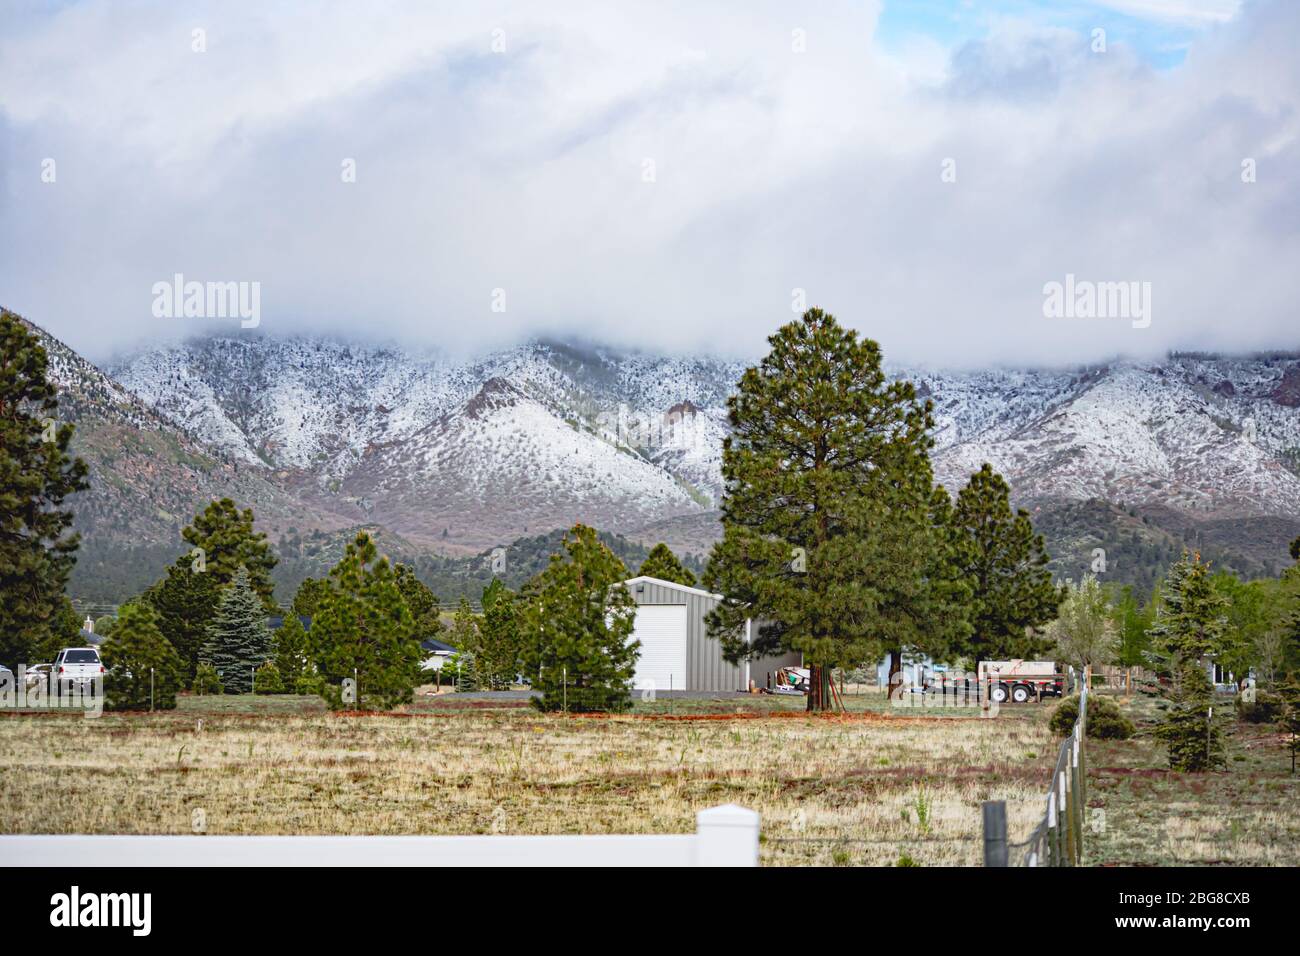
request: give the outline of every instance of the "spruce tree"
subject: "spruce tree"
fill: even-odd
[[[1166,743],[1170,768],[1178,772],[1199,772],[1217,769],[1224,766],[1222,729],[1213,716],[1214,699],[1212,686],[1202,664],[1194,659],[1180,658],[1176,672],[1173,698],[1163,722],[1156,728],[1156,735]]]
[[[176,705],[176,694],[182,683],[182,662],[174,649],[159,630],[157,613],[147,603],[136,601],[123,605],[120,609],[111,635],[100,647],[101,659],[106,670],[104,683],[105,707],[112,710],[144,710],[150,707],[151,697],[155,709],[173,709]]]
[[[213,618],[208,626],[206,640],[201,654],[202,662],[212,665],[218,672],[227,693],[250,693],[253,688],[252,670],[270,658],[270,635],[265,623],[266,613],[261,599],[253,588],[248,573],[240,567],[231,583],[222,592]]]
[[[620,712],[631,706],[630,688],[640,645],[631,639],[636,605],[627,588],[616,586],[630,576],[622,562],[600,541],[594,529],[577,524],[563,537],[562,552],[552,555],[548,566],[526,586],[518,618],[525,672],[542,695],[533,702],[541,710],[554,711],[567,707],[572,712]]]
[[[330,589],[322,597],[309,634],[320,655],[319,668],[326,681],[325,697],[334,709],[389,709],[412,700],[414,690],[422,681],[422,652],[416,627],[388,559],[379,555],[370,535],[361,531],[329,575]],[[343,683],[356,677],[356,700],[348,700],[342,690]]]
[[[74,426],[58,422],[57,390],[47,377],[48,358],[38,339],[15,314],[0,308],[0,664],[36,663],[39,655],[55,642],[64,593],[80,538],[71,531],[73,513],[65,505],[66,498],[88,487],[85,463],[68,453]]]
[[[271,648],[274,662],[286,689],[295,692],[301,679],[311,675],[315,669],[312,661],[308,636],[297,614],[290,613],[285,616],[282,622],[273,635]]]
[[[696,586],[696,576],[682,564],[678,558],[666,544],[658,543],[650,552],[638,571],[638,576],[647,576],[688,586]]]
[[[1184,553],[1181,560],[1172,566],[1161,591],[1161,599],[1154,622],[1149,631],[1153,647],[1168,665],[1168,671],[1176,672],[1181,661],[1197,661],[1222,654],[1229,646],[1231,631],[1226,600],[1212,582],[1209,565],[1201,562],[1199,554]]]
[[[1065,592],[1053,584],[1042,536],[1035,533],[1027,510],[1011,508],[1009,484],[986,463],[959,493],[952,518],[960,534],[961,565],[972,586],[972,636],[967,646],[968,656],[976,660],[1033,659],[1048,651],[1052,642],[1043,633],[1044,626],[1055,619]]]
[[[732,432],[723,445],[723,540],[713,547],[703,585],[728,597],[709,617],[709,629],[730,659],[786,651],[800,651],[812,674],[809,710],[830,708],[829,673],[833,666],[855,666],[886,649],[900,654],[903,646],[938,650],[965,634],[964,586],[949,554],[950,532],[933,521],[948,499],[934,489],[930,459],[931,404],[919,400],[911,383],[886,379],[878,344],[845,328],[821,309],[812,309],[768,338],[772,349],[758,366],[746,370],[728,404]],[[761,622],[752,645],[744,642],[745,620]]]

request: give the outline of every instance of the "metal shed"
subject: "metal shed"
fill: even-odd
[[[765,685],[768,673],[780,667],[800,664],[800,654],[730,664],[723,657],[721,643],[708,635],[705,617],[724,597],[701,589],[642,575],[625,582],[638,606],[633,636],[642,643],[633,686],[639,689],[705,691],[743,691],[748,689],[751,678],[760,687]],[[747,633],[754,623],[747,622]]]

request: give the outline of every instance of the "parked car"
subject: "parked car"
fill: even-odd
[[[50,668],[57,681],[85,685],[102,676],[105,670],[101,661],[98,650],[92,647],[80,647],[78,648],[66,648],[59,652]]]

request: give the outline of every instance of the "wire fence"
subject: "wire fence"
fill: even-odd
[[[1042,867],[1047,866],[1076,866],[1081,864],[1083,856],[1084,814],[1087,798],[1086,773],[1086,744],[1088,681],[1086,673],[1080,681],[1079,714],[1070,734],[1061,745],[1046,799],[1045,814],[1025,841],[1014,843],[1006,843],[1005,804],[1001,804],[1001,831],[999,835],[996,815],[990,820],[989,804],[985,810],[986,865]],[[994,849],[991,863],[990,845]]]

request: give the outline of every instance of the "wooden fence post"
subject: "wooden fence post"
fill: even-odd
[[[986,801],[982,803],[983,827],[984,867],[1008,867],[1007,818],[1005,801]]]

